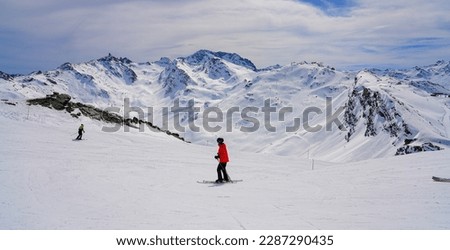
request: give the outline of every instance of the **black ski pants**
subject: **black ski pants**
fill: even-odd
[[[81,140],[82,138],[83,130],[79,130],[78,133],[78,138],[77,136],[76,140]]]
[[[224,180],[228,182],[229,181],[229,177],[227,173],[226,168],[227,163],[219,163],[217,168],[218,180],[220,181],[224,181]]]

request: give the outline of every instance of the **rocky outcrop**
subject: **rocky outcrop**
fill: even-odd
[[[129,118],[124,120],[124,123],[129,126],[133,127],[138,128],[137,125],[141,125],[142,124],[146,125],[151,128],[161,132],[165,133],[170,136],[172,136],[183,141],[187,142],[186,140],[177,133],[174,133],[168,130],[164,130],[150,122],[141,120],[135,117],[132,119]]]
[[[163,132],[180,140],[185,141],[185,139],[178,134],[162,129],[155,125],[150,122],[141,120],[135,117],[132,119],[125,119],[121,116],[113,113],[108,112],[90,105],[85,104],[78,102],[71,102],[71,97],[66,94],[62,94],[55,92],[49,96],[48,94],[45,98],[41,98],[26,100],[31,105],[38,105],[50,108],[61,111],[65,111],[69,113],[76,118],[80,117],[82,115],[89,118],[105,122],[119,124],[128,126],[133,127],[138,124],[144,124],[158,131]]]
[[[428,143],[424,143],[421,145],[414,145],[416,146],[409,145],[405,145],[397,149],[397,151],[395,155],[403,155],[420,152],[432,151],[443,150],[442,148],[433,144],[429,142]]]
[[[367,137],[375,136],[382,131],[386,132],[392,137],[400,137],[402,134],[407,136],[411,134],[407,124],[404,121],[399,113],[396,109],[394,101],[389,99],[388,97],[382,98],[380,92],[372,90],[363,86],[359,86],[354,88],[349,97],[344,115],[345,124],[348,132],[345,138],[348,142],[354,133],[357,126],[361,121],[365,126],[365,130],[364,135]]]
[[[40,105],[46,107],[52,108],[58,110],[64,110],[68,106],[71,99],[72,98],[68,95],[66,94],[62,94],[55,92],[51,95],[47,95],[45,98],[31,99],[27,101],[30,105]]]

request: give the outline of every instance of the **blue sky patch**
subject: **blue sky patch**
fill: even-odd
[[[328,0],[297,0],[300,2],[307,3],[312,5],[320,9],[324,12],[331,15],[338,15],[348,9],[354,6],[354,4],[353,0],[332,0],[334,1]]]

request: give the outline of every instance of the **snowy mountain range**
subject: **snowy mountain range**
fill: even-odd
[[[122,116],[129,99],[129,105],[144,111],[138,118],[179,134],[188,141],[197,144],[208,145],[213,144],[218,136],[225,137],[230,147],[244,151],[262,153],[271,153],[340,162],[385,157],[421,151],[448,149],[450,144],[450,62],[439,61],[432,65],[399,70],[364,69],[360,71],[340,71],[320,63],[297,62],[282,66],[277,65],[259,70],[250,60],[233,53],[200,50],[189,56],[174,59],[162,58],[155,62],[136,63],[126,58],[119,58],[111,55],[84,63],[65,63],[56,69],[44,72],[39,71],[24,75],[11,75],[0,71],[0,98],[3,104],[19,105],[29,99],[42,98],[55,92],[69,95],[72,101],[102,109],[118,107]],[[174,113],[177,108],[185,112]],[[131,116],[139,116],[137,111]],[[183,129],[177,126],[178,121]]]
[[[258,69],[251,61],[236,54],[201,50],[190,56],[173,59],[163,58],[155,62],[138,63],[111,55],[84,63],[65,63],[54,70],[17,75],[0,72],[0,212],[0,229],[157,229],[260,229],[324,230],[329,229],[450,229],[450,187],[448,183],[433,181],[432,176],[449,178],[450,115],[450,62],[440,61],[432,65],[401,70],[366,69],[359,71],[340,71],[320,63],[301,62]],[[230,159],[227,169],[231,179],[243,182],[220,184],[201,184],[202,180],[215,180],[217,163],[213,157],[217,151],[216,139],[219,135],[225,138]],[[86,132],[81,140],[74,140],[81,122]]]

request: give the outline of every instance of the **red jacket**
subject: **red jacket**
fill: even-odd
[[[219,158],[219,162],[221,163],[225,163],[229,162],[228,152],[227,151],[226,144],[222,143],[223,144],[219,144],[218,154]]]

